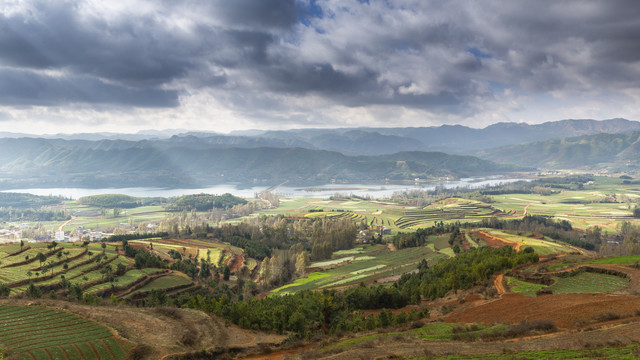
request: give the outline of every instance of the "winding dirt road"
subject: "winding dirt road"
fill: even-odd
[[[504,287],[503,278],[504,280],[504,276],[502,273],[497,275],[494,281],[494,286],[496,289],[499,295],[505,294],[506,292],[506,288]]]

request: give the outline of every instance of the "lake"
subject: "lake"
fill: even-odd
[[[326,198],[337,193],[346,195],[353,194],[359,196],[368,196],[379,199],[391,196],[394,192],[414,190],[433,190],[437,187],[452,188],[480,188],[486,186],[492,186],[528,179],[516,178],[507,178],[500,176],[493,176],[480,178],[465,178],[453,181],[444,181],[415,184],[327,184],[318,186],[306,187],[278,186],[273,192],[283,197],[322,198]],[[243,186],[239,184],[223,184],[203,188],[185,189],[174,189],[145,187],[123,188],[101,188],[97,189],[81,188],[41,188],[5,190],[1,192],[11,192],[28,193],[38,195],[48,195],[61,196],[76,199],[85,196],[104,194],[123,194],[138,197],[175,197],[185,195],[202,193],[219,194],[230,193],[237,196],[248,198],[254,197],[255,194],[266,190],[269,186]]]

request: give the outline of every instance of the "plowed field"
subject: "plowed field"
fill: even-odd
[[[634,296],[598,294],[559,294],[530,297],[518,294],[504,294],[500,299],[475,307],[462,310],[446,317],[446,321],[462,323],[504,323],[515,324],[524,319],[530,320],[552,319],[559,328],[568,328],[577,323],[592,321],[596,316],[605,312],[610,312],[622,315],[633,315],[635,311],[640,310],[640,299]]]

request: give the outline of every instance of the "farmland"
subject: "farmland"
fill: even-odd
[[[357,284],[361,282],[370,283],[374,281],[381,282],[392,280],[404,273],[414,271],[421,260],[426,258],[431,264],[448,256],[434,251],[428,246],[411,249],[404,249],[396,251],[389,251],[386,246],[375,245],[373,246],[364,246],[359,248],[361,252],[354,254],[350,252],[340,254],[333,260],[313,263],[309,266],[310,274],[305,278],[299,279],[295,282],[273,290],[271,294],[283,294],[312,289],[334,288]]]
[[[20,248],[18,244],[0,246],[0,283],[5,283],[11,290],[11,296],[17,296],[25,293],[31,283],[38,287],[59,295],[66,291],[65,282],[79,286],[87,294],[103,296],[115,292],[117,297],[130,298],[133,291],[138,296],[143,295],[154,289],[172,289],[176,287],[185,287],[192,284],[185,275],[176,276],[163,269],[151,268],[135,269],[133,259],[125,257],[117,248],[121,247],[121,243],[90,243],[85,246],[78,243],[58,243],[55,249],[50,248],[47,243],[32,243],[24,247],[22,252],[16,255]],[[245,261],[242,249],[228,245],[195,240],[163,239],[156,238],[148,240],[136,240],[131,242],[134,246],[149,249],[159,256],[169,260],[168,250],[174,249],[181,254],[205,261],[209,258],[215,265],[228,265],[236,270],[245,265],[251,270],[257,266],[257,262],[252,259]],[[123,274],[107,277],[118,266],[122,266],[127,270]],[[41,262],[36,258],[38,253],[44,254],[45,259]]]
[[[569,220],[575,227],[584,229],[595,225],[612,232],[621,221],[639,222],[631,216],[635,200],[640,198],[640,189],[635,185],[623,184],[622,180],[608,177],[596,177],[592,184],[585,185],[582,189],[563,189],[547,195],[514,193],[488,196],[489,202],[452,197],[434,202],[423,207],[396,204],[387,200],[364,200],[355,198],[348,200],[296,199],[282,199],[277,209],[261,210],[261,214],[282,214],[296,216],[319,217],[350,217],[355,222],[363,222],[371,225],[384,226],[394,231],[432,226],[435,221],[449,223],[458,221],[463,222],[475,222],[493,217],[508,219],[519,218],[527,214],[548,216],[561,220]]]
[[[556,279],[556,283],[548,288],[557,294],[568,293],[592,293],[613,292],[624,289],[630,285],[628,280],[618,276],[588,272],[582,272],[578,274],[570,277],[560,277]]]
[[[115,336],[107,327],[74,314],[62,311],[39,307],[28,307],[5,305],[0,305],[0,323],[2,323],[2,332],[0,332],[0,345],[13,355],[23,359],[43,359],[56,358],[63,359],[68,358],[124,359],[134,344],[130,342]]]
[[[415,249],[406,249],[395,251],[389,251],[385,246],[376,245],[362,247],[362,253],[337,258],[331,261],[326,261],[311,264],[309,268],[312,272],[305,278],[300,279],[293,283],[273,290],[271,294],[283,294],[312,289],[334,288],[349,285],[357,284],[361,282],[370,283],[374,281],[382,282],[386,279],[393,279],[397,276],[415,270],[419,261],[426,258],[429,262],[435,262],[447,256],[436,252],[426,246]]]
[[[477,221],[495,216],[502,216],[509,215],[490,205],[475,201],[465,201],[461,199],[448,199],[430,205],[420,209],[413,209],[404,211],[401,217],[396,220],[395,224],[398,228],[403,229],[419,226],[431,226],[434,222],[455,220],[472,222]]]
[[[540,263],[504,271],[497,279],[494,270],[481,282],[468,289],[454,288],[442,298],[414,297],[407,307],[392,310],[396,314],[429,307],[433,320],[422,319],[423,324],[393,324],[390,330],[378,330],[348,339],[331,338],[325,342],[327,353],[344,352],[344,358],[353,358],[352,349],[374,349],[383,353],[395,351],[408,357],[421,357],[422,353],[406,354],[400,345],[410,348],[416,344],[433,349],[433,354],[444,356],[454,343],[458,356],[465,357],[470,339],[501,331],[522,321],[542,321],[551,319],[562,332],[573,328],[584,330],[584,337],[591,339],[587,326],[597,327],[613,318],[626,319],[636,326],[638,277],[634,266],[640,259],[637,255],[598,258],[596,253],[558,240],[572,241],[532,228],[494,224],[531,215],[547,215],[556,220],[567,220],[580,229],[595,225],[602,226],[607,237],[623,219],[638,223],[631,216],[630,200],[639,198],[632,187],[623,187],[618,180],[599,180],[579,190],[566,189],[548,194],[504,194],[479,197],[448,197],[420,207],[396,204],[385,200],[364,200],[356,198],[337,200],[305,199],[281,199],[279,207],[260,211],[258,215],[231,220],[234,224],[247,220],[254,230],[234,233],[231,228],[176,233],[175,237],[136,239],[128,241],[131,246],[159,257],[170,266],[179,258],[197,265],[206,262],[221,268],[228,266],[232,274],[223,280],[220,272],[208,277],[166,266],[135,269],[133,256],[125,258],[121,243],[59,243],[56,248],[49,248],[46,243],[11,244],[0,248],[0,282],[10,285],[11,297],[26,297],[30,281],[44,290],[44,297],[64,298],[69,296],[61,286],[67,281],[80,286],[85,294],[99,297],[102,304],[113,292],[116,304],[135,304],[148,307],[155,293],[169,297],[165,304],[194,307],[201,300],[190,296],[215,296],[216,301],[205,301],[214,308],[223,297],[232,302],[245,298],[287,299],[286,294],[306,296],[305,290],[343,290],[363,283],[369,285],[382,284],[387,291],[402,274],[417,272],[418,263],[425,259],[430,267],[446,258],[452,258],[486,245],[497,248],[507,245],[518,251],[530,248],[540,256]],[[308,262],[300,269],[292,252],[315,246],[302,233],[308,224],[330,226],[330,221],[307,221],[315,218],[328,218],[355,225],[353,234],[363,230],[353,243]],[[160,221],[167,216],[162,207],[127,209],[126,216],[114,216],[109,210],[98,216],[77,216],[62,227],[70,232],[77,226],[100,228],[128,223],[133,225],[146,221]],[[262,241],[270,246],[269,260],[273,267],[289,264],[292,276],[270,284],[263,278],[270,274],[240,248],[217,240],[238,233],[247,243],[233,243],[243,247]],[[488,354],[496,355],[505,347],[514,354],[543,355],[534,350],[545,348],[533,339],[523,338],[527,351],[513,344],[501,345],[488,340],[479,345]],[[399,232],[414,233],[418,228],[443,227],[422,237],[419,244],[395,244],[395,237]],[[309,331],[297,334],[299,338],[334,335],[318,333],[327,323]],[[56,349],[31,351],[35,357],[59,354]],[[113,277],[106,275],[107,264],[113,269],[124,266],[125,270]],[[208,214],[194,212],[182,216],[204,219]],[[610,309],[614,315],[601,316],[603,308]],[[551,357],[569,350],[557,347]],[[500,291],[497,285],[504,276],[506,284]],[[580,268],[588,265],[603,271],[599,272]],[[45,261],[36,260],[39,252],[47,256]],[[266,225],[279,230],[262,232]],[[263,216],[259,215],[287,215],[291,218]],[[563,340],[563,334],[546,335]],[[379,315],[380,308],[365,312]],[[586,340],[595,347],[602,347],[592,340]],[[68,208],[85,206],[67,203]],[[88,339],[97,351],[102,349]],[[577,231],[581,240],[584,232]]]

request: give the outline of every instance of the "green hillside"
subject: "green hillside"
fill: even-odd
[[[484,151],[478,154],[481,158],[503,163],[510,163],[524,166],[550,168],[569,168],[604,165],[604,166],[621,165],[638,167],[637,159],[640,152],[640,132],[631,132],[615,134],[602,134],[559,139],[502,147]]]
[[[293,184],[324,183],[334,180],[345,182],[380,181],[387,179],[400,180],[411,180],[415,178],[460,177],[492,173],[502,173],[519,169],[513,166],[506,166],[469,156],[459,156],[436,152],[404,152],[381,156],[346,156],[338,152],[297,148],[228,148],[201,142],[180,142],[156,140],[134,142],[122,141],[71,141],[23,138],[19,139],[0,139],[0,171],[4,175],[0,181],[0,187],[62,187],[79,186],[83,187],[176,186],[203,186],[221,182],[260,183],[272,184],[287,181]]]

